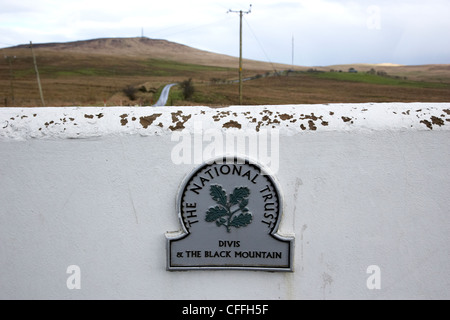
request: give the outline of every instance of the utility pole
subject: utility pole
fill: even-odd
[[[250,3],[250,8],[248,11],[238,10],[240,11],[235,11],[230,9],[227,13],[239,13],[240,17],[240,47],[239,68],[239,104],[242,105],[243,103],[243,84],[242,79],[243,71],[242,50],[242,29],[243,31],[242,23],[243,15],[246,14],[250,14],[251,12],[252,6]]]
[[[38,88],[39,88],[40,96],[43,108],[45,105],[42,88],[40,80],[40,78],[38,69],[36,59],[33,48],[32,43],[30,40],[30,47],[32,52],[34,64],[36,74],[37,78]]]
[[[12,99],[12,103],[14,107],[15,105],[14,88],[13,82],[14,78],[13,70],[12,65],[12,59],[16,59],[16,56],[13,57],[5,56],[5,59],[8,61],[10,70],[10,87]]]

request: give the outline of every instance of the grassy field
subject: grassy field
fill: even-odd
[[[238,84],[228,82],[238,78],[237,63],[235,68],[232,58],[202,52],[165,42],[164,46],[170,49],[170,57],[183,57],[176,61],[167,59],[163,50],[158,54],[147,51],[143,54],[146,43],[133,39],[120,42],[121,46],[116,54],[105,49],[101,55],[83,51],[78,47],[74,47],[77,51],[43,48],[35,50],[45,98],[46,106],[87,106],[150,105],[156,102],[164,85],[183,81],[192,78],[196,89],[195,93],[189,101],[184,101],[180,86],[173,87],[169,100],[169,105],[194,105],[225,106],[238,104]],[[296,67],[296,71],[280,76],[261,77],[244,83],[244,103],[250,105],[280,104],[373,102],[450,102],[450,69],[449,65],[423,66],[379,67],[371,65],[353,65],[358,69],[358,73],[345,72],[348,66],[341,67],[344,72],[330,72],[331,68],[322,67],[314,72],[307,72],[308,68]],[[0,107],[30,107],[41,106],[31,52],[26,48],[1,49],[3,56],[13,57],[10,65],[8,59],[1,59],[0,64]],[[244,77],[267,74],[274,71],[270,64],[249,62],[244,65]],[[130,100],[122,90],[129,86],[139,89],[134,100]],[[141,54],[125,55],[122,47],[128,48],[136,43]],[[373,67],[384,72],[384,76],[366,73]],[[99,42],[88,42],[90,46],[99,46]],[[276,66],[279,70],[286,66]]]
[[[288,76],[270,77],[244,82],[244,103],[250,105],[279,104],[293,104],[336,103],[381,102],[450,102],[450,84],[393,79],[375,75],[338,73],[311,73],[304,72],[292,74]],[[202,105],[222,106],[238,104],[238,84],[226,85],[201,84],[196,85],[196,93],[190,101],[176,100],[180,96],[175,88],[173,93],[177,96],[171,101],[177,105],[187,105],[191,104]]]
[[[108,105],[131,105],[148,102],[157,98],[147,94],[144,101],[130,101],[121,91],[127,86],[145,86],[149,89],[157,90],[165,84],[182,81],[189,77],[201,82],[208,81],[212,78],[228,78],[236,75],[237,70],[231,68],[190,64],[151,58],[145,59],[128,57],[121,59],[113,56],[76,54],[61,56],[61,54],[50,52],[38,52],[37,58],[46,106],[91,105],[103,105],[105,100]],[[11,56],[15,54],[17,58],[12,61],[12,78],[9,66],[4,60],[0,65],[0,106],[21,106],[25,107],[40,106],[39,94],[34,67],[31,57],[21,57],[19,52],[10,52]],[[12,100],[14,94],[14,105]]]
[[[378,85],[397,86],[415,88],[448,88],[449,84],[444,83],[434,82],[417,81],[409,80],[405,77],[379,76],[379,75],[363,73],[325,72],[323,73],[317,73],[316,76],[322,79],[328,79],[341,81],[356,82],[372,84]]]

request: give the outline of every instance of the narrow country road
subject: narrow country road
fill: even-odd
[[[170,90],[173,86],[177,85],[176,83],[172,83],[172,84],[167,85],[164,87],[160,97],[158,101],[152,106],[154,107],[166,106],[168,98],[170,91]]]

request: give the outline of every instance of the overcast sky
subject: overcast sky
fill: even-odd
[[[260,0],[256,1],[176,0],[141,1],[137,0],[0,0],[0,48],[26,43],[63,42],[108,37],[131,37],[140,36],[143,27],[145,37],[170,40],[197,48],[235,56],[239,56],[239,15],[234,13],[227,14],[227,9],[248,10],[251,2],[253,6],[252,13],[244,17],[244,58],[291,64],[292,59],[292,37],[295,39],[294,61],[296,65],[315,66],[354,63],[376,63],[417,64],[450,63],[450,0],[361,0],[357,1],[337,0],[288,0],[278,1]]]

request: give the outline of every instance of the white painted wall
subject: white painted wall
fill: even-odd
[[[407,104],[303,105],[289,106],[210,108],[72,108],[0,109],[0,299],[99,299],[110,298],[165,299],[329,299],[339,298],[380,299],[450,298],[450,211],[449,207],[450,173],[450,104],[424,104]],[[174,165],[170,154],[178,142],[171,141],[172,129],[185,127],[191,133],[200,122],[203,130],[215,129],[221,132],[247,133],[274,127],[279,130],[279,169],[276,175],[283,193],[285,202],[281,233],[295,233],[295,273],[277,273],[234,271],[204,271],[166,272],[165,232],[180,230],[175,201],[181,181],[196,165]],[[81,290],[69,290],[66,285],[69,265],[78,265],[81,270]],[[369,290],[365,284],[369,276],[366,271],[372,264],[381,268],[381,290]],[[239,129],[224,129],[232,121]]]

